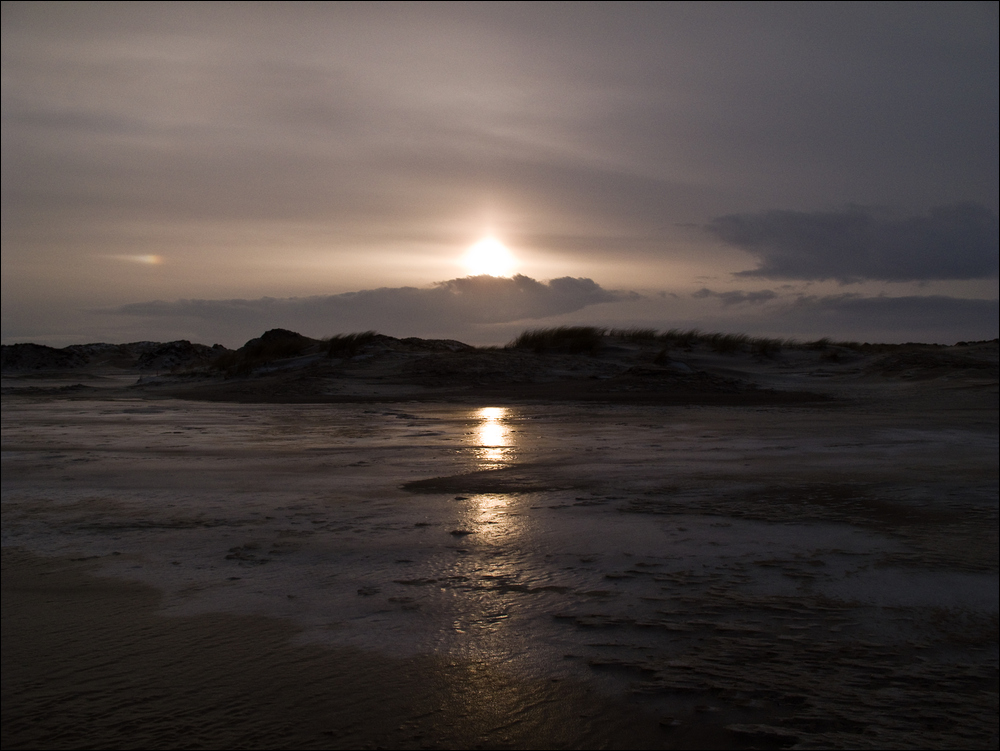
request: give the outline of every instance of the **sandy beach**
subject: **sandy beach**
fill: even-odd
[[[223,615],[164,618],[158,614],[161,597],[156,590],[120,580],[92,577],[93,564],[63,559],[40,558],[4,548],[3,567],[4,688],[4,748],[175,747],[233,748],[474,747],[647,747],[656,745],[659,733],[656,719],[581,687],[555,681],[520,681],[493,666],[430,656],[403,660],[355,649],[289,645],[296,629],[289,623],[269,618]],[[699,727],[692,742],[700,745],[721,734]]]
[[[455,385],[479,355],[462,351],[459,366],[393,351],[337,364],[302,357],[247,378],[142,374],[120,370],[5,372],[3,402],[3,747],[481,747],[808,748],[995,747],[997,699],[998,517],[996,343],[915,353],[787,352],[767,358],[694,349],[637,369],[640,347],[536,362],[521,357],[518,383],[482,377],[464,390]]]

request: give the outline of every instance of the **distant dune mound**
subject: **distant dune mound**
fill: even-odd
[[[919,350],[897,352],[885,355],[874,361],[869,367],[869,371],[883,376],[912,379],[927,379],[941,377],[956,373],[996,378],[1000,375],[1000,368],[995,354],[996,348],[972,345],[966,345],[961,352],[924,348]]]
[[[476,351],[475,347],[453,340],[442,340],[411,338],[400,339],[370,331],[340,334],[323,339],[314,339],[286,329],[270,329],[259,337],[250,340],[237,350],[224,352],[211,362],[211,367],[229,377],[246,376],[259,371],[292,366],[302,366],[320,359],[338,361],[351,360],[362,355],[374,355],[392,352],[413,354],[420,353]],[[298,363],[286,362],[297,359]]]
[[[528,330],[502,347],[474,347],[455,340],[397,338],[369,330],[315,339],[287,329],[272,328],[235,350],[180,341],[74,345],[60,349],[33,344],[3,346],[3,371],[11,378],[5,389],[28,395],[27,386],[14,383],[17,378],[86,377],[84,373],[131,372],[143,376],[132,388],[180,398],[256,402],[333,402],[431,400],[499,401],[504,400],[584,401],[615,403],[748,405],[815,403],[843,397],[860,380],[890,384],[921,382],[932,388],[962,386],[994,393],[998,377],[998,341],[962,342],[954,346],[931,344],[874,344],[825,340],[809,342],[690,330],[620,329],[576,326]]]
[[[58,349],[47,346],[30,343],[3,345],[0,349],[0,368],[3,372],[16,371],[65,370],[81,367],[86,365],[88,361],[86,357],[68,348],[64,349]]]
[[[671,403],[706,402],[762,403],[819,400],[818,394],[763,388],[736,373],[689,364],[667,354],[672,347],[691,354],[700,346],[716,358],[720,353],[774,356],[783,342],[774,341],[766,347],[750,337],[671,332],[661,335],[651,329],[608,330],[596,327],[581,326],[528,330],[504,347],[475,347],[453,340],[397,338],[370,331],[341,334],[320,340],[284,329],[271,329],[234,351],[224,352],[202,371],[209,377],[197,384],[186,378],[185,397],[245,401],[382,401],[400,399],[509,399]],[[171,388],[166,380],[158,385]]]
[[[59,371],[68,371],[83,368],[111,368],[144,372],[165,372],[208,365],[228,350],[220,344],[211,346],[190,343],[187,339],[164,343],[144,341],[125,344],[96,343],[80,345],[71,345],[61,349],[29,343],[24,344],[4,345],[0,349],[0,369],[5,373]]]

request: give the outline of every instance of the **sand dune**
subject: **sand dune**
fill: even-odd
[[[896,381],[959,381],[988,388],[998,380],[997,342],[961,343],[957,346],[838,344],[823,341],[807,344],[713,334],[660,334],[644,331],[602,333],[602,329],[581,327],[553,330],[557,336],[516,346],[479,348],[450,340],[400,339],[368,332],[319,341],[282,329],[271,330],[234,351],[186,342],[82,345],[56,349],[27,344],[3,346],[4,388],[44,394],[40,389],[96,388],[95,378],[124,378],[132,373],[141,376],[132,393],[224,401],[303,403],[415,400],[475,402],[492,399],[668,404],[787,404],[821,401],[841,391],[830,384],[843,384],[848,389]]]

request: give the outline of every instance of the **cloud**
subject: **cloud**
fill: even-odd
[[[924,214],[903,216],[874,208],[854,206],[840,212],[806,212],[773,210],[752,214],[735,214],[717,217],[706,226],[707,230],[725,242],[757,256],[760,265],[756,269],[737,272],[737,276],[778,279],[835,280],[846,283],[868,279],[890,281],[912,281],[958,279],[979,279],[996,277],[998,269],[998,218],[980,203],[962,203],[934,208]]]
[[[687,325],[698,328],[809,340],[827,336],[831,338],[875,342],[917,342],[951,343],[961,340],[991,339],[997,337],[1000,303],[997,299],[969,298],[940,295],[869,296],[861,293],[825,295],[775,292],[770,290],[718,292],[703,288],[691,296],[698,299],[716,301],[717,308],[702,307],[697,316],[682,323],[672,322],[674,327]],[[642,324],[657,326],[656,322],[650,317]]]
[[[941,295],[881,297],[868,297],[850,294],[823,296],[800,296],[791,304],[791,309],[806,312],[810,315],[827,317],[848,316],[877,321],[883,324],[891,322],[897,324],[904,323],[916,329],[922,328],[917,322],[945,324],[977,323],[981,321],[991,321],[996,327],[999,300],[961,298]]]
[[[801,296],[780,313],[780,324],[790,330],[798,329],[801,333],[822,331],[831,336],[874,341],[916,341],[950,343],[963,339],[976,340],[995,338],[997,334],[997,322],[1000,315],[1000,302],[995,299],[970,299],[938,295],[885,297],[864,297],[855,295],[816,296]]]
[[[182,318],[208,320],[215,324],[253,334],[268,328],[285,327],[316,335],[372,328],[403,335],[441,335],[458,336],[476,326],[540,319],[573,312],[592,305],[639,298],[636,293],[606,290],[589,278],[562,277],[543,283],[523,275],[507,278],[482,275],[455,279],[438,283],[429,288],[401,287],[366,290],[335,295],[277,299],[268,297],[256,299],[157,301],[127,304],[104,312],[120,315],[153,318]]]
[[[691,324],[700,328],[803,339],[807,340],[827,336],[838,339],[878,342],[903,342],[910,341],[952,343],[961,340],[991,339],[997,337],[1000,303],[997,299],[963,298],[942,295],[866,296],[859,294],[824,295],[774,295],[764,304],[732,308],[725,295],[730,294],[733,300],[743,293],[717,293],[707,290],[707,294],[695,293],[696,297],[717,299],[721,303],[717,312],[702,311],[701,319]]]
[[[717,298],[726,306],[737,304],[762,304],[778,297],[777,293],[768,289],[757,291],[746,292],[742,290],[736,290],[724,292],[719,292],[711,290],[707,288],[703,288],[692,294],[693,298],[702,298],[713,297]]]

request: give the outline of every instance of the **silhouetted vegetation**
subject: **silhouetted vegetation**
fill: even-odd
[[[599,348],[606,332],[604,328],[585,326],[561,327],[526,330],[506,346],[510,349],[529,349],[537,353],[541,353],[549,351],[574,353],[589,352],[593,353]]]
[[[621,339],[639,344],[660,344],[661,348],[653,361],[657,363],[670,362],[668,352],[673,348],[689,351],[696,346],[706,347],[715,352],[726,354],[745,352],[764,357],[773,357],[786,348],[806,347],[820,349],[833,345],[828,339],[806,344],[801,344],[791,339],[764,337],[752,337],[746,334],[731,334],[716,332],[704,332],[697,329],[684,330],[672,329],[662,333],[652,328],[607,329],[581,326],[526,330],[506,347],[510,349],[530,349],[536,352],[555,351],[578,352],[594,352],[601,344],[604,337]]]
[[[331,358],[348,358],[353,357],[359,352],[361,348],[375,340],[380,335],[375,330],[345,334],[340,334],[330,337],[327,341],[327,356]]]
[[[769,357],[773,356],[787,346],[796,346],[792,340],[764,337],[751,337],[745,334],[728,334],[716,332],[703,332],[697,329],[684,330],[672,329],[659,335],[658,339],[668,347],[676,347],[689,351],[696,345],[706,346],[716,352],[728,354],[745,351],[749,351],[757,355]]]
[[[624,329],[612,329],[608,332],[608,336],[621,338],[628,341],[639,342],[650,342],[655,341],[658,337],[658,333],[656,329],[650,328],[642,328],[635,327]]]
[[[678,329],[671,329],[661,334],[657,337],[668,346],[678,347],[684,349],[689,349],[704,336],[698,329],[691,329],[686,331],[682,331]]]
[[[745,334],[732,334],[713,333],[707,334],[703,337],[703,343],[707,344],[712,350],[719,353],[730,354],[744,350],[750,344],[750,337]]]
[[[763,337],[754,337],[749,340],[750,350],[753,354],[763,357],[772,357],[778,354],[785,346],[795,344],[791,340]]]

